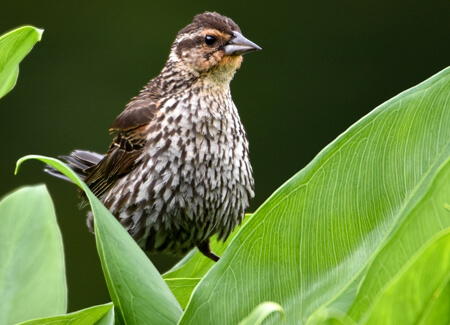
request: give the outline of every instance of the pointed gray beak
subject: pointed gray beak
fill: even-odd
[[[224,47],[225,53],[228,55],[238,55],[253,51],[262,50],[262,48],[257,45],[246,38],[241,34],[239,32],[233,31],[233,35],[234,35],[233,39],[225,46]]]

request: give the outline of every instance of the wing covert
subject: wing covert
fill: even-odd
[[[146,142],[146,131],[150,123],[154,120],[159,104],[152,100],[148,99],[134,99],[117,118],[113,123],[110,129],[112,132],[116,131],[117,133],[105,156],[89,173],[85,180],[86,183],[97,197],[101,197],[104,193],[110,189],[118,179],[132,171],[137,164],[136,162],[141,153]]]

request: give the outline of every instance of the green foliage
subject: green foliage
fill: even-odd
[[[36,42],[40,41],[43,31],[43,30],[35,28],[31,26],[23,26],[0,36],[0,99],[4,96],[15,86],[19,71],[19,64],[32,49]]]
[[[27,156],[18,161],[18,168],[24,160],[37,159],[58,169],[85,191],[94,214],[97,248],[114,308],[109,304],[58,317],[33,320],[31,324],[75,324],[99,322],[109,324],[113,322],[136,324],[271,324],[283,322],[289,324],[449,324],[450,317],[450,67],[417,86],[402,93],[379,107],[356,123],[326,148],[305,168],[282,186],[223,244],[212,241],[213,249],[223,257],[218,263],[213,263],[195,250],[162,277],[127,233],[77,176],[64,164],[55,159],[39,156]],[[44,186],[21,189],[7,197],[0,203],[1,230],[0,236],[0,322],[8,324],[34,317],[47,317],[65,313],[66,294],[61,242],[50,198]],[[25,303],[33,311],[33,315],[18,316]],[[27,268],[34,263],[34,268],[46,267],[46,272],[27,272]],[[25,296],[31,292],[41,300],[37,303]]]
[[[192,293],[195,288],[201,279],[202,278],[169,278],[165,280],[170,289],[176,298],[181,307],[181,308],[185,309]]]
[[[11,324],[34,318],[56,315],[65,313],[67,309],[67,295],[64,257],[61,234],[56,222],[56,217],[53,204],[45,186],[39,186],[22,188],[4,197],[0,203],[0,324]]]
[[[112,302],[107,304],[93,307],[81,310],[80,311],[60,316],[44,318],[33,320],[27,321],[19,324],[22,325],[54,325],[77,324],[83,324],[110,325],[114,324],[114,310]]]

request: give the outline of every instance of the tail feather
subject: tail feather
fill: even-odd
[[[66,156],[59,156],[59,158],[62,158],[75,173],[84,181],[92,169],[102,160],[104,156],[100,154],[88,151],[78,150],[74,150],[70,155]],[[71,182],[71,180],[67,177],[51,166],[47,165],[44,170],[46,172],[51,175]]]

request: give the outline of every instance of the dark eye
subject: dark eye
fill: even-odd
[[[204,40],[206,44],[210,46],[214,44],[217,40],[215,36],[210,35],[206,35]]]

